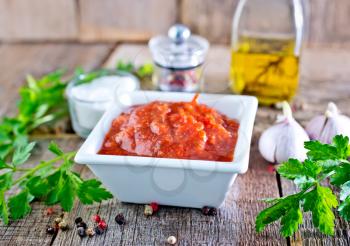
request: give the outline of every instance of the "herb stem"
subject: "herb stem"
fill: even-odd
[[[13,185],[15,185],[17,184],[28,177],[32,175],[42,168],[46,167],[53,164],[58,161],[66,158],[70,158],[74,156],[76,153],[76,151],[72,151],[74,152],[69,152],[63,155],[59,156],[58,156],[55,158],[45,162],[43,162],[33,168],[28,170],[27,173],[22,176],[15,181],[14,180]]]

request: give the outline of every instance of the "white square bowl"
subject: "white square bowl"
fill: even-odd
[[[212,107],[231,118],[237,120],[240,124],[233,162],[225,162],[145,157],[131,156],[101,155],[97,154],[102,145],[105,136],[109,130],[112,122],[122,111],[133,105],[144,104],[153,101],[191,101],[194,95],[193,93],[158,92],[153,91],[136,91],[119,95],[118,100],[111,108],[107,110],[79,150],[75,158],[76,163],[87,164],[92,171],[103,183],[120,201],[125,202],[146,204],[153,202],[164,205],[200,208],[204,206],[219,207],[223,202],[237,175],[246,172],[248,168],[251,137],[258,103],[256,97],[245,96],[214,94],[199,94],[198,102]]]

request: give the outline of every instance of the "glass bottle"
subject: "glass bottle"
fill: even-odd
[[[260,104],[269,105],[286,100],[290,101],[295,94],[298,86],[299,72],[299,60],[303,31],[303,25],[304,21],[301,0],[240,0],[237,7],[233,20],[232,40],[231,53],[232,51],[230,74],[230,80],[231,88],[234,93],[252,95],[257,97]]]

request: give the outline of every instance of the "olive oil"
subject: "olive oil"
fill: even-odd
[[[240,36],[236,45],[232,49],[232,53],[230,73],[231,88],[235,93],[242,94],[253,95],[257,97],[260,104],[269,105],[286,100],[290,101],[295,94],[298,86],[299,70],[299,57],[295,55],[295,39],[283,37],[275,38],[258,38],[254,37]]]

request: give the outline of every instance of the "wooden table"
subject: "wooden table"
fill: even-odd
[[[268,171],[268,166],[257,151],[257,141],[262,131],[274,121],[279,110],[268,108],[259,108],[253,136],[249,171],[245,174],[239,176],[232,187],[227,199],[215,217],[204,217],[199,210],[173,207],[162,207],[158,214],[148,218],[143,215],[143,205],[123,204],[116,199],[84,207],[78,201],[66,218],[73,229],[50,236],[45,233],[46,226],[51,224],[60,211],[59,207],[54,207],[56,214],[49,216],[45,214],[47,207],[39,202],[34,202],[32,213],[24,219],[12,223],[8,226],[0,225],[0,245],[163,245],[169,235],[174,235],[178,240],[178,245],[210,245],[214,244],[227,245],[289,245],[293,244],[318,245],[350,245],[350,224],[336,217],[336,229],[334,237],[325,236],[313,229],[310,216],[306,216],[304,223],[293,237],[285,239],[280,236],[277,223],[269,226],[260,234],[256,233],[254,227],[256,214],[266,206],[260,199],[270,197],[276,197],[293,192],[295,188],[293,184],[280,179],[274,172]],[[17,88],[24,82],[25,75],[29,73],[37,77],[58,68],[67,68],[70,73],[78,64],[87,70],[103,66],[112,67],[118,59],[125,59],[140,63],[151,59],[145,45],[111,44],[44,43],[40,44],[0,44],[0,116],[15,114],[15,102],[18,98]],[[295,117],[303,124],[314,115],[323,111],[330,100],[335,101],[343,112],[350,115],[350,53],[346,47],[332,47],[313,46],[305,48],[301,62],[301,86],[294,103],[296,110]],[[227,92],[227,78],[230,56],[228,47],[220,46],[212,46],[205,70],[206,85],[204,91],[218,93]],[[105,234],[91,238],[79,239],[73,224],[76,217],[80,216],[87,220],[96,212],[107,220],[109,228]],[[39,145],[28,165],[35,165],[36,161],[51,158],[45,148],[52,137],[66,150],[77,150],[83,140],[73,134],[65,134],[57,136],[42,136],[36,139]],[[123,227],[118,226],[114,221],[114,216],[120,212],[124,213],[128,224]],[[76,169],[85,177],[93,176],[86,166],[77,165]]]

